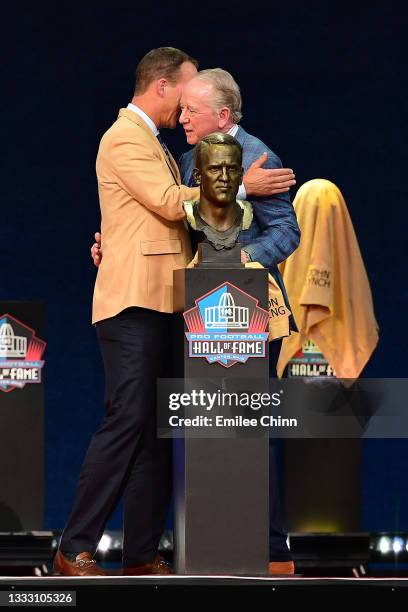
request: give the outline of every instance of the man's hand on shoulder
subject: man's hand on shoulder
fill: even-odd
[[[97,232],[95,234],[95,243],[92,245],[91,250],[91,256],[94,264],[97,268],[100,264],[102,259],[101,234],[101,233]]]
[[[262,197],[282,193],[288,192],[291,187],[296,184],[295,175],[292,169],[286,168],[277,168],[269,169],[261,168],[268,158],[268,153],[266,152],[259,157],[249,168],[243,178],[243,182],[246,190],[247,195]]]

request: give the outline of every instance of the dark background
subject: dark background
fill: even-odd
[[[199,59],[201,68],[221,66],[235,75],[243,94],[244,128],[264,140],[297,175],[298,186],[312,178],[328,178],[339,186],[348,204],[371,282],[376,313],[381,329],[381,341],[365,373],[369,376],[405,376],[407,291],[406,274],[406,145],[403,130],[407,118],[405,94],[407,11],[398,2],[343,2],[330,1],[250,3],[245,9],[236,4],[152,3],[143,4],[118,2],[13,3],[2,8],[2,196],[0,233],[1,299],[40,299],[46,302],[46,527],[61,528],[70,509],[82,459],[90,437],[102,415],[103,372],[90,315],[95,270],[88,255],[94,232],[100,225],[94,164],[100,137],[132,97],[135,65],[150,48],[167,45],[179,47]],[[408,490],[406,486],[408,440],[373,440],[363,443],[363,530],[408,529]],[[187,149],[180,129],[164,135],[170,148],[177,155]],[[120,526],[118,512],[109,525]]]

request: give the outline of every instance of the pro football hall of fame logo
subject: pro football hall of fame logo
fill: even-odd
[[[245,363],[249,358],[254,357],[262,358],[266,356],[265,348],[268,337],[267,329],[269,318],[269,312],[258,306],[258,300],[229,282],[225,282],[208,293],[195,300],[196,306],[186,311],[184,317],[188,330],[186,334],[189,345],[189,357],[205,358],[209,363],[218,363],[226,368],[238,363]]]
[[[3,314],[0,318],[0,391],[9,392],[15,389],[20,389],[24,388],[26,384],[41,383],[41,371],[45,363],[42,359],[46,346],[46,342],[36,337],[35,331],[9,314]]]

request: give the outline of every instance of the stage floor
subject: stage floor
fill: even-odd
[[[0,577],[0,589],[13,585],[18,587],[27,586],[35,588],[68,586],[74,588],[78,586],[95,586],[142,585],[179,586],[183,585],[204,586],[218,586],[222,585],[235,586],[253,585],[262,586],[271,586],[300,587],[304,588],[320,586],[350,586],[357,587],[361,586],[392,587],[408,587],[408,578],[389,578],[385,577],[377,578],[361,577],[357,578],[347,577],[302,577],[294,576],[270,577],[236,576],[221,575],[219,576],[199,575],[142,576],[127,576],[114,575],[110,576],[80,577],[48,576],[37,577],[29,576],[8,576]]]
[[[143,605],[179,606],[181,602],[191,602],[194,607],[207,601],[211,604],[226,600],[230,610],[232,605],[241,605],[245,602],[251,606],[264,601],[274,604],[285,605],[289,602],[297,607],[311,603],[316,610],[316,603],[335,603],[348,601],[354,606],[357,601],[381,603],[387,605],[406,601],[408,593],[408,578],[346,578],[336,577],[318,578],[306,577],[200,576],[195,575],[153,576],[118,576],[103,577],[36,577],[14,576],[0,577],[0,605],[71,607],[87,610],[94,609],[132,610],[143,601]],[[57,601],[61,603],[40,603]]]

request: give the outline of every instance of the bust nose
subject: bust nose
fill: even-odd
[[[227,170],[225,166],[222,167],[222,172],[220,178],[223,182],[228,182],[229,180],[229,176]]]

